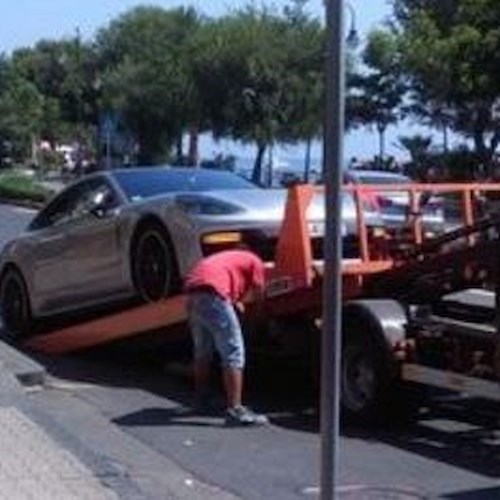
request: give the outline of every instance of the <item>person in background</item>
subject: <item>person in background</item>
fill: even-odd
[[[256,414],[242,404],[245,357],[245,348],[242,330],[237,311],[243,312],[247,300],[261,301],[264,295],[265,279],[264,265],[260,258],[248,250],[228,250],[206,257],[199,261],[187,275],[185,285],[187,300],[188,319],[193,339],[194,353],[194,376],[197,407],[202,409],[207,402],[212,360],[214,353],[218,353],[221,362],[223,382],[226,398],[225,421],[227,425],[249,426],[266,424],[269,420],[263,415]]]

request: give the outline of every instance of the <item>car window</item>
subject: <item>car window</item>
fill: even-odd
[[[83,188],[82,182],[69,188],[64,191],[57,196],[37,215],[28,228],[30,230],[36,230],[46,228],[65,222],[71,218],[76,204],[79,198],[79,194]]]
[[[93,178],[95,179],[86,180],[68,188],[60,194],[44,209],[38,214],[28,228],[28,230],[36,230],[45,228],[64,223],[88,215],[90,206],[98,204],[108,209],[114,208],[118,203],[118,197],[108,182],[102,178]]]
[[[109,183],[104,178],[93,178],[83,183],[81,188],[77,195],[71,216],[74,219],[83,217],[89,215],[89,210],[94,207],[98,206],[103,209],[108,210],[117,206],[118,202],[118,198]]]
[[[167,193],[211,191],[216,190],[259,189],[256,185],[231,172],[216,171],[205,169],[180,169],[156,168],[149,169],[113,172],[113,175],[130,201],[136,201],[146,198]]]

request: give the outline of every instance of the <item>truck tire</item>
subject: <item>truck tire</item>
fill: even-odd
[[[361,331],[349,327],[344,331],[343,354],[341,373],[341,406],[343,417],[351,422],[366,424],[380,424],[388,414],[389,400],[393,390],[393,386],[390,375],[385,363],[385,357],[380,346],[376,345],[370,337]]]
[[[342,361],[340,382],[341,388],[341,409],[343,417],[349,421],[365,425],[382,424],[389,421],[393,422],[393,417],[402,415],[399,393],[401,387],[400,376],[400,365],[393,355],[393,347],[399,341],[404,339],[407,319],[404,309],[395,300],[359,300],[348,304],[343,311]]]

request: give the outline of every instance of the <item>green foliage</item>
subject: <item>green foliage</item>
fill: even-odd
[[[351,86],[349,100],[349,105],[352,123],[355,125],[374,126],[379,134],[380,140],[379,157],[383,159],[385,152],[385,133],[388,127],[398,122],[401,117],[401,109],[407,89],[402,73],[397,42],[396,38],[388,31],[373,31],[370,35],[362,57],[367,69],[363,72],[351,77]]]
[[[64,160],[63,155],[53,150],[41,150],[38,155],[38,159],[40,168],[45,172],[49,170],[60,171],[62,170],[64,164]]]
[[[37,136],[40,131],[43,112],[44,98],[33,83],[12,71],[7,71],[4,76],[3,87],[0,93],[0,140],[12,144],[11,153],[14,159],[22,159],[28,155],[32,144],[33,138]]]
[[[97,50],[101,66],[106,68],[103,75],[103,103],[105,107],[119,112],[124,118],[126,124],[139,142],[141,163],[151,163],[164,160],[172,146],[185,131],[190,123],[199,119],[196,92],[190,76],[191,69],[189,58],[192,48],[191,39],[195,34],[200,22],[196,13],[191,9],[178,9],[167,11],[158,7],[139,7],[126,13],[111,23],[109,27],[101,31],[97,38]]]
[[[403,149],[407,151],[410,156],[412,161],[417,163],[428,154],[432,141],[432,137],[426,137],[418,134],[411,136],[400,136],[398,139],[399,143]]]
[[[421,0],[417,2],[410,0],[394,0],[396,23],[406,72],[411,84],[413,99],[417,106],[413,110],[417,116],[432,120],[440,126],[444,124],[473,139],[477,155],[486,160],[490,158],[500,142],[500,122],[497,109],[500,96],[500,81],[496,75],[500,62],[500,4],[494,0],[463,0],[443,1]]]
[[[98,80],[98,70],[94,53],[91,45],[82,42],[78,33],[73,39],[57,41],[42,40],[32,48],[26,48],[15,51],[12,56],[11,65],[12,69],[15,73],[33,84],[45,98],[41,122],[41,135],[45,140],[54,141],[62,135],[78,136],[96,121],[98,90],[96,84]]]
[[[199,32],[196,43],[199,48],[193,62],[195,77],[205,115],[210,118],[210,128],[217,137],[228,136],[246,142],[256,143],[258,150],[253,177],[256,182],[261,180],[262,159],[266,148],[272,146],[276,141],[291,142],[314,137],[320,130],[322,119],[321,105],[323,94],[322,28],[317,21],[309,19],[303,12],[303,2],[296,2],[283,16],[271,9],[249,7],[208,24]]]
[[[4,199],[23,200],[29,200],[40,203],[46,202],[52,193],[31,178],[24,175],[9,173],[0,175],[0,198]]]

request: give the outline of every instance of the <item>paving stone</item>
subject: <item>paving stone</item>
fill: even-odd
[[[0,482],[2,489],[2,497],[18,500],[42,500],[46,498],[52,500],[115,500],[119,498],[115,492],[104,485],[93,474],[89,469],[67,450],[61,447],[39,426],[16,408],[12,407],[0,408],[0,447],[2,451],[0,462]]]

